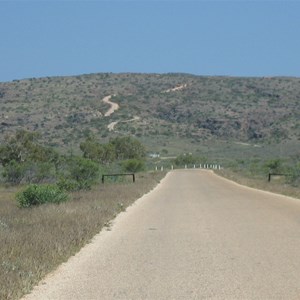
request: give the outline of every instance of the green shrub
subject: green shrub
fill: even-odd
[[[176,166],[182,166],[186,165],[193,164],[197,163],[203,160],[204,159],[199,159],[199,158],[194,156],[191,154],[182,154],[178,156],[177,156],[174,162]]]
[[[19,184],[24,178],[26,174],[27,167],[25,163],[21,163],[17,162],[14,160],[12,160],[4,166],[3,175],[4,178],[6,182],[8,182],[12,184]]]
[[[67,200],[68,199],[68,195],[57,186],[55,185],[41,185],[34,184],[27,186],[24,190],[18,193],[17,192],[16,198],[17,202],[18,202],[20,207],[28,207],[36,205],[38,205],[46,203],[59,203]]]
[[[143,160],[135,159],[129,159],[122,162],[122,169],[126,172],[136,172],[143,171],[145,168],[145,164]]]
[[[72,191],[76,191],[80,190],[78,182],[75,180],[67,178],[60,178],[60,180],[55,184],[62,190],[71,192]]]
[[[110,145],[111,143],[114,147],[117,160],[132,159],[136,159],[140,160],[146,156],[146,151],[144,145],[136,139],[130,136],[126,136],[122,137],[117,137],[113,139],[110,140]]]
[[[85,180],[77,181],[73,179],[67,178],[62,178],[57,182],[57,186],[62,190],[70,192],[82,190],[87,190],[91,189],[92,183],[91,181]]]
[[[266,173],[270,172],[271,173],[280,173],[282,170],[282,160],[277,158],[278,159],[273,159],[269,160],[264,164],[264,168],[266,171]]]
[[[73,157],[69,162],[69,178],[74,180],[78,182],[88,182],[92,183],[96,181],[99,177],[99,165],[96,163],[89,159],[84,158],[80,157]]]
[[[84,158],[80,157],[70,157],[63,162],[63,167],[60,172],[59,177],[60,178],[57,184],[61,189],[68,191],[73,191],[85,189],[85,190],[90,189],[92,185],[99,179],[100,169],[99,164],[89,159]]]
[[[23,162],[19,162],[12,160],[4,166],[3,171],[3,176],[6,182],[13,184],[28,183],[37,183],[54,182],[56,177],[54,164],[50,162],[35,162],[31,161]]]
[[[287,182],[287,183],[291,184],[291,185],[296,187],[300,186],[300,163],[298,163],[298,164],[294,166],[289,168],[287,171],[287,172],[289,175],[286,180]]]

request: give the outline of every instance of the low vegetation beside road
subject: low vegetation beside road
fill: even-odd
[[[257,177],[247,175],[240,171],[235,171],[231,169],[221,169],[214,172],[219,175],[242,185],[262,190],[284,195],[300,199],[300,191],[299,184],[293,184],[289,183],[289,178],[285,176],[278,176],[273,179],[269,183],[267,176],[255,176]]]
[[[0,146],[0,287],[0,299],[16,299],[28,292],[40,279],[74,254],[119,213],[141,196],[152,189],[165,174],[161,173],[140,173],[144,169],[145,153],[145,148],[138,140],[128,136],[117,137],[104,144],[97,141],[95,137],[89,136],[79,146],[83,154],[61,153],[53,148],[45,146],[41,141],[39,133],[22,130],[18,130],[15,134],[6,136],[5,140]],[[135,183],[125,179],[112,179],[104,184],[100,184],[101,174],[117,172],[138,172]]]
[[[150,190],[160,181],[165,173],[139,173],[134,184],[130,181],[119,183],[108,183],[93,186],[91,190],[73,192],[69,201],[58,204],[45,204],[22,209],[17,206],[15,195],[20,187],[1,188],[0,193],[0,279],[0,299],[18,299],[26,293],[48,273],[75,253],[105,226],[109,226],[109,222],[120,212],[124,210],[138,198]]]

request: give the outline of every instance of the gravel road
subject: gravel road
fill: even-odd
[[[24,300],[59,299],[73,300],[80,299],[154,299],[300,299],[300,201],[240,186],[204,170],[181,170],[170,172],[157,188],[137,201],[133,206],[116,218],[110,230],[103,230],[90,244],[51,274]]]

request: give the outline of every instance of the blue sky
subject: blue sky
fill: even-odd
[[[0,1],[0,81],[37,77],[71,75],[104,72],[124,72],[157,73],[180,72],[201,75],[257,76],[300,76],[300,1],[247,1],[243,0],[229,1],[171,1],[124,1],[21,1]]]

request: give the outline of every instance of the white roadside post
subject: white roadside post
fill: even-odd
[[[185,169],[187,169],[187,165],[185,165]]]
[[[163,165],[161,168],[161,171],[165,170],[164,169]]]
[[[158,169],[158,167],[156,165],[155,168],[156,172]]]

